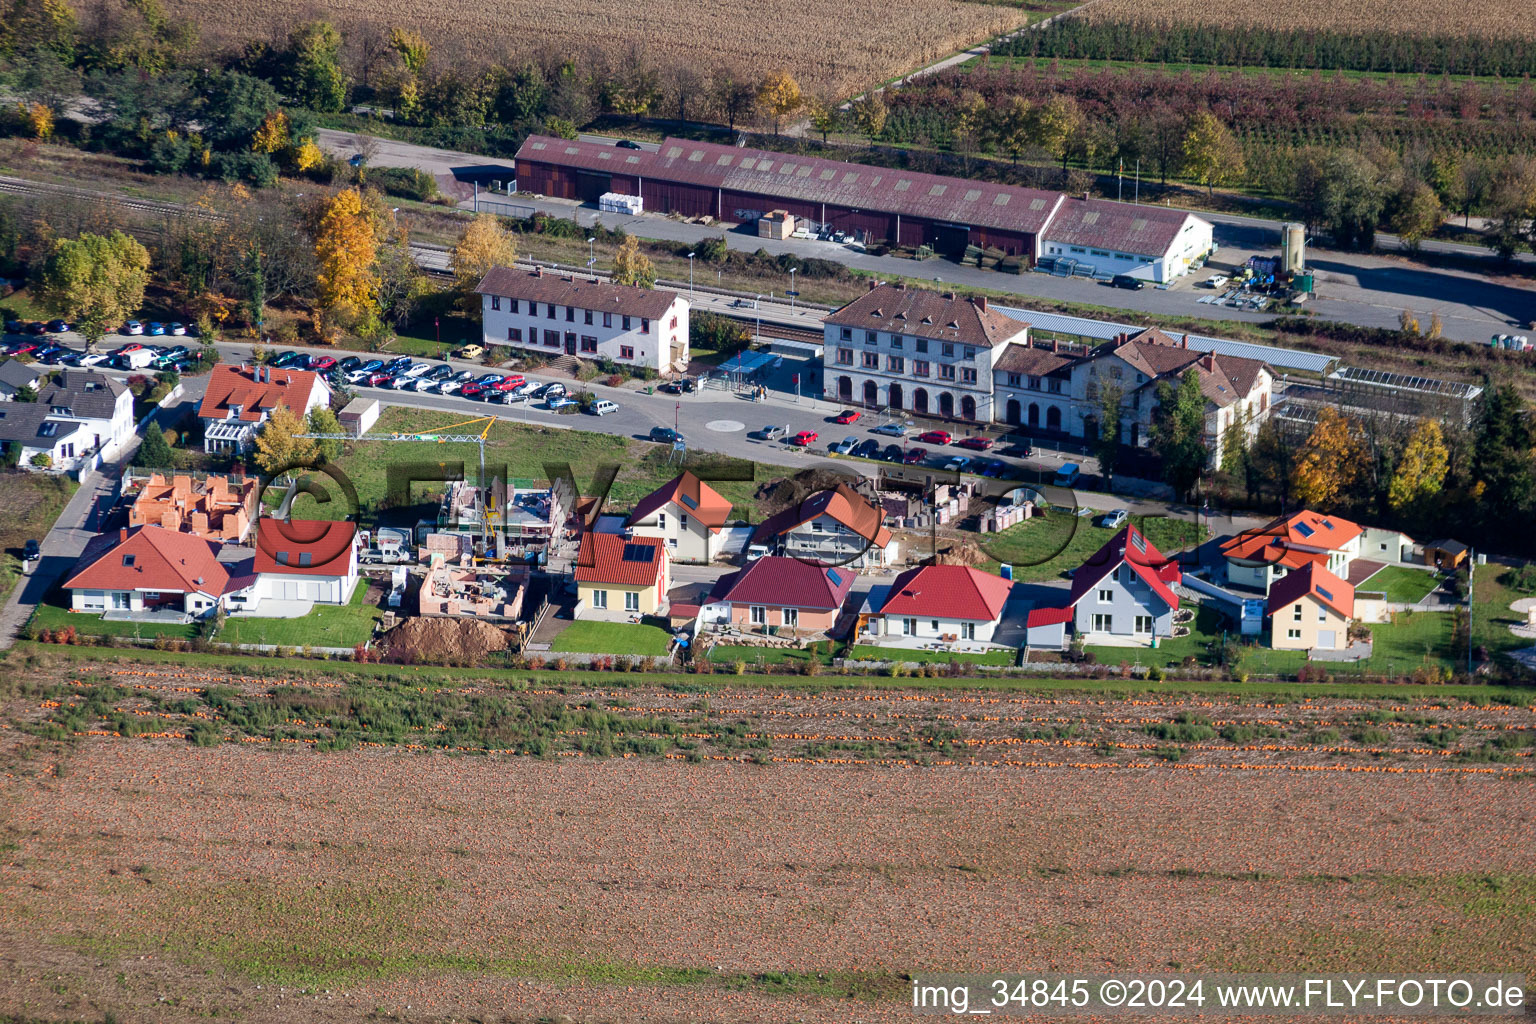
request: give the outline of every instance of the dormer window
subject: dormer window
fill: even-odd
[[[240,418],[243,412],[243,405],[230,405],[228,408],[228,418],[232,419],[236,419]]]

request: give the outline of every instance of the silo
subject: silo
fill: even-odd
[[[1305,267],[1305,228],[1303,224],[1292,222],[1282,224],[1281,264],[1284,272],[1293,276],[1301,273]]]

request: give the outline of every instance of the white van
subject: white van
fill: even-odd
[[[618,411],[618,406],[613,402],[609,400],[599,400],[592,403],[590,410],[593,415],[601,416]]]

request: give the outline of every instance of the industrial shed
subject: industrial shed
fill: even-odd
[[[1211,251],[1213,243],[1212,224],[1183,210],[1084,198],[1066,198],[1045,230],[1041,255],[1091,266],[1098,275],[1126,275],[1162,283],[1187,273],[1194,262]]]
[[[531,135],[516,156],[519,189],[551,196],[595,202],[605,191],[641,196],[648,211],[686,216],[711,216],[726,222],[754,223],[772,210],[781,210],[816,227],[824,225],[865,238],[908,246],[928,245],[944,256],[959,257],[968,245],[997,248],[1033,260],[1040,256],[1040,237],[1065,199],[1059,193],[867,165],[672,138],[666,139],[656,152],[630,150],[602,144]]]

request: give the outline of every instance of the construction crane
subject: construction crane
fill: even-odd
[[[434,443],[442,444],[459,443],[472,443],[478,445],[480,482],[485,483],[485,444],[488,433],[498,420],[495,416],[483,416],[417,432],[367,433],[359,435],[331,433],[306,433],[295,435],[300,438],[315,439],[331,439],[351,442],[368,441]],[[486,486],[485,511],[487,524],[500,513],[492,507],[494,498],[491,487]],[[483,423],[483,427],[478,434],[450,432]]]

